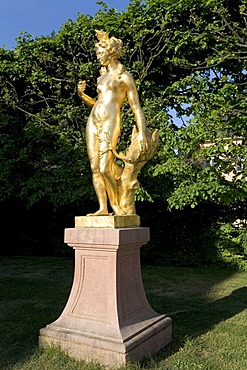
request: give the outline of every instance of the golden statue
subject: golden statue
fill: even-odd
[[[136,213],[134,197],[135,191],[138,187],[138,182],[137,177],[140,170],[143,166],[153,155],[156,149],[158,140],[158,129],[152,134],[146,129],[146,121],[140,105],[138,94],[134,80],[130,73],[125,70],[123,65],[118,60],[121,54],[122,48],[122,41],[114,37],[109,38],[108,33],[101,31],[96,31],[96,36],[99,42],[96,45],[96,52],[97,58],[101,65],[101,75],[97,81],[97,87],[98,97],[96,101],[84,93],[86,86],[86,81],[79,81],[78,86],[78,95],[88,106],[92,107],[91,113],[88,119],[86,131],[86,139],[87,149],[91,167],[93,184],[99,203],[99,210],[93,214],[87,216],[103,216],[108,215],[107,196],[113,212],[115,216],[126,215],[132,215]],[[127,98],[135,118],[136,125],[133,130],[131,144],[127,151],[126,155],[118,154],[116,148],[121,128],[120,109],[127,96]],[[116,163],[115,158],[121,159],[124,163],[124,169]]]

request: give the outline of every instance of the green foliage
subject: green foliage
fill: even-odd
[[[132,0],[125,12],[118,13],[101,2],[102,9],[93,17],[79,14],[75,22],[68,20],[61,28],[57,34],[53,33],[48,37],[35,38],[24,32],[18,39],[15,51],[0,49],[0,151],[1,157],[0,190],[0,201],[15,198],[23,199],[29,206],[41,201],[49,201],[56,209],[63,205],[94,198],[85,143],[85,124],[90,111],[77,97],[76,86],[79,79],[87,80],[87,93],[92,96],[96,96],[96,83],[99,70],[94,53],[95,29],[103,29],[124,41],[123,65],[134,75],[149,129],[160,128],[160,144],[155,157],[143,170],[140,176],[141,187],[136,199],[167,199],[169,207],[179,209],[210,201],[229,204],[246,199],[246,124],[247,120],[246,79],[246,44],[247,40],[246,23],[246,0],[226,1],[187,0],[183,1],[161,0]],[[122,110],[122,136],[118,150],[123,151],[128,144],[134,120],[127,103]],[[202,170],[201,165],[213,158],[216,165]],[[222,175],[231,172],[235,175],[232,182],[226,181]],[[212,142],[212,146],[202,147],[206,142]],[[170,110],[177,114],[176,121]],[[235,145],[238,138],[242,145]],[[176,123],[181,120],[181,127]]]
[[[228,223],[224,223],[220,224],[216,234],[217,236],[217,240],[216,247],[220,256],[220,260],[227,266],[237,269],[247,271],[247,235],[246,220],[238,222],[234,224]]]
[[[142,248],[142,261],[153,265],[178,266],[182,267],[201,266],[211,266],[242,271],[247,271],[247,248],[246,207],[245,203],[226,206],[210,203],[198,205],[194,207],[187,207],[183,210],[172,209],[171,211],[166,210],[168,204],[156,201],[152,204],[138,205],[138,212],[141,216],[142,221],[142,225],[150,227],[151,233],[150,242]]]

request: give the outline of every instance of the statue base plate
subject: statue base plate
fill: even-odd
[[[129,215],[117,216],[113,215],[101,216],[76,216],[75,219],[75,228],[118,228],[139,227],[140,225],[140,218],[138,215],[134,214],[135,215]]]

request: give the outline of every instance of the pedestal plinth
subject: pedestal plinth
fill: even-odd
[[[59,346],[73,357],[87,361],[94,360],[106,365],[117,366],[123,365],[129,360],[140,360],[149,355],[156,352],[166,345],[171,341],[171,319],[154,311],[147,301],[143,286],[140,267],[140,247],[149,240],[149,229],[138,227],[113,229],[99,228],[77,228],[65,229],[65,242],[75,249],[75,268],[74,281],[68,301],[60,317],[53,323],[40,330],[40,346],[54,344]]]

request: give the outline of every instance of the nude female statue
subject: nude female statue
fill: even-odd
[[[121,175],[122,169],[116,164],[114,154],[121,128],[120,109],[126,98],[127,98],[135,118],[137,129],[137,140],[141,152],[147,151],[146,125],[145,118],[141,108],[137,91],[133,77],[125,70],[123,66],[118,60],[121,54],[122,48],[122,41],[114,37],[109,38],[108,34],[103,31],[96,31],[96,35],[99,41],[96,45],[96,56],[101,65],[101,75],[97,81],[97,87],[98,97],[96,101],[84,93],[86,86],[86,81],[79,81],[78,86],[78,95],[84,102],[92,108],[87,124],[86,131],[86,137],[87,149],[91,167],[93,183],[99,204],[99,210],[92,215],[108,215],[107,198],[108,197],[111,207],[115,215],[123,215],[127,213],[121,207],[118,194],[118,187],[117,180]]]

